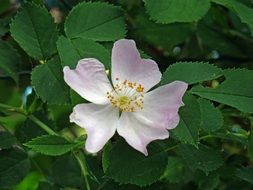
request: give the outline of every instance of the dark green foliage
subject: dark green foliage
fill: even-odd
[[[172,137],[174,137],[180,141],[183,142],[191,144],[195,146],[198,146],[198,135],[200,127],[201,119],[201,115],[199,105],[195,97],[190,95],[186,95],[183,100],[185,104],[185,106],[181,108],[179,113],[180,115],[180,121],[179,126],[172,130]]]
[[[190,145],[181,145],[178,150],[179,154],[184,160],[190,168],[194,170],[199,169],[203,171],[207,174],[212,171],[215,170],[221,166],[222,166],[223,162],[223,160],[221,152],[217,150],[213,149],[203,145],[199,145],[198,149]]]
[[[183,0],[179,1],[175,0],[161,0],[158,4],[156,0],[144,0],[146,8],[149,13],[151,18],[159,23],[163,23],[184,22],[191,22],[199,20],[200,18],[204,16],[210,7],[210,2],[207,0]]]
[[[213,65],[207,63],[201,62],[179,62],[172,65],[165,71],[163,75],[162,84],[166,84],[176,80],[178,80],[186,82],[189,84],[201,83],[201,82],[210,80],[218,78],[221,74],[222,70]]]
[[[16,1],[0,0],[0,151],[0,190],[59,190],[63,189],[110,190],[243,190],[253,190],[253,53],[253,5],[251,0],[113,0],[93,0],[89,1],[73,0],[56,1],[48,0]],[[128,145],[119,135],[115,134],[102,150],[95,154],[90,154],[84,149],[87,135],[84,129],[71,122],[69,117],[75,105],[88,102],[68,87],[63,78],[63,67],[68,66],[73,70],[81,58],[96,58],[104,65],[109,78],[111,74],[111,50],[115,41],[123,38],[134,39],[142,57],[155,60],[162,74],[162,79],[154,88],[179,80],[188,83],[187,93],[183,97],[184,106],[179,109],[180,121],[176,128],[169,131],[170,138],[153,142],[148,145],[148,156],[145,156]]]
[[[162,149],[159,145],[154,143],[149,146],[149,156],[145,156],[127,145],[126,142],[118,141],[109,151],[107,148],[108,154],[107,152],[103,158],[103,161],[106,162],[105,172],[107,176],[113,179],[117,182],[125,184],[126,183],[134,184],[142,186],[148,185],[158,180],[163,173],[167,164],[167,157],[166,153],[162,151]]]
[[[39,153],[51,156],[58,156],[66,153],[76,148],[83,144],[81,143],[73,143],[69,142],[65,139],[63,137],[50,135],[45,135],[36,138],[24,144],[26,146],[36,152],[40,152]]]
[[[56,184],[64,186],[81,187],[82,185],[82,181],[80,169],[77,162],[76,161],[72,155],[65,155],[65,156],[58,158],[54,163],[52,167],[52,181]]]
[[[5,74],[12,77],[16,82],[18,81],[18,77],[17,73],[19,69],[20,62],[20,58],[16,50],[9,44],[3,41],[0,41],[0,69],[4,71]]]
[[[26,4],[22,9],[17,15],[13,21],[11,25],[11,32],[13,37],[26,52],[31,56],[37,59],[44,60],[49,59],[52,55],[56,53],[56,45],[55,43],[58,37],[58,32],[49,13],[48,13],[46,9],[32,3],[30,4]]]
[[[69,90],[66,84],[63,79],[63,74],[62,74],[60,62],[58,57],[54,57],[50,61],[46,63],[36,67],[32,72],[32,86],[33,84],[35,90],[39,97],[41,97],[43,101],[47,101],[50,104],[66,104],[70,103]]]
[[[198,102],[200,106],[201,116],[201,128],[208,133],[213,132],[220,129],[223,125],[223,117],[221,112],[219,109],[215,108],[213,104],[207,100],[203,99],[199,98],[201,99],[198,99]]]
[[[252,184],[253,184],[253,168],[251,167],[244,167],[246,168],[241,168],[236,170],[235,175],[241,179]]]
[[[109,4],[103,3],[81,3],[74,8],[70,13],[65,23],[65,31],[67,36],[72,39],[80,37],[90,39],[97,41],[113,41],[117,39],[123,38],[125,35],[125,27],[124,22],[123,11],[118,7],[113,6]]]
[[[30,163],[26,153],[18,148],[14,148],[14,149],[5,150],[1,150],[0,153],[0,164],[1,162],[0,169],[0,187],[2,188],[6,188],[11,187],[15,185],[21,181],[26,175],[28,172],[30,167]]]
[[[6,149],[10,148],[14,145],[16,144],[16,138],[14,136],[7,132],[0,132],[0,148],[2,149]]]
[[[105,64],[105,65],[109,70],[110,62],[110,54],[108,50],[98,43],[88,39],[79,38],[71,40],[62,36],[58,39],[57,44],[57,46],[61,60],[61,63],[64,68],[64,66],[68,66],[71,68],[75,68],[77,64],[80,59],[93,57],[98,59],[100,61]]]
[[[253,92],[252,87],[253,87],[252,83],[253,79],[253,71],[248,70],[244,70],[238,69],[239,70],[230,69],[232,70],[228,70],[224,71],[225,81],[224,81],[216,88],[205,88],[202,86],[195,86],[195,87],[191,89],[191,94],[195,94],[208,99],[234,107],[244,112],[253,113]]]

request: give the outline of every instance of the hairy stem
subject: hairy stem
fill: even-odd
[[[87,175],[88,177],[88,175],[85,157],[83,155],[81,151],[77,151],[79,152],[73,152],[73,154],[78,162],[81,168],[81,171],[84,178],[85,184],[87,190],[90,190],[90,186],[89,183]]]

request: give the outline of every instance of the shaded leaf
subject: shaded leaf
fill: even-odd
[[[17,148],[13,148],[15,149],[1,150],[0,153],[0,187],[3,188],[8,188],[12,187],[18,183],[25,177],[29,170],[30,166],[30,162],[25,152]]]
[[[106,168],[106,175],[111,178],[112,178],[117,182],[125,184],[127,183],[142,186],[151,184],[158,180],[163,173],[166,167],[167,163],[167,153],[162,151],[162,149],[157,143],[152,143],[149,147],[149,155],[145,156],[141,153],[135,150],[126,143],[127,142],[117,141],[110,150],[108,154],[104,154],[104,159],[107,163],[109,160],[109,164]]]
[[[217,108],[215,108],[213,104],[209,101],[201,98],[197,100],[200,106],[201,116],[201,128],[205,131],[209,133],[213,132],[220,129],[223,125],[223,117],[221,111]]]
[[[10,45],[6,42],[0,40],[0,69],[7,75],[13,78],[16,82],[18,81],[18,77],[17,73],[19,68],[20,62],[20,57],[16,50]]]
[[[198,149],[190,145],[180,145],[179,149],[178,147],[178,152],[181,157],[182,157],[189,167],[193,169],[193,170],[198,169],[202,170],[203,171],[207,174],[212,171],[217,169],[218,168],[223,165],[223,161],[224,162],[221,154],[220,151],[219,151],[203,145],[199,145],[199,147]]]
[[[178,183],[184,179],[185,175],[185,164],[182,158],[174,156],[169,156],[168,159],[168,163],[164,175],[163,173],[163,178],[167,179],[170,183]]]
[[[251,160],[253,161],[253,130],[252,128],[249,136],[248,145],[248,153]]]
[[[136,19],[136,27],[135,31],[139,38],[143,39],[149,43],[158,47],[158,48],[162,48],[168,51],[171,51],[174,46],[179,44],[183,42],[193,33],[192,28],[190,24],[181,23],[169,24],[166,25],[162,24],[158,24],[154,22],[149,20],[145,14],[139,14]]]
[[[235,172],[235,176],[236,176],[241,179],[250,183],[253,184],[253,167],[245,167],[243,168],[237,169]]]
[[[204,48],[203,49],[209,53],[213,51],[213,50],[218,51],[219,54],[224,55],[230,56],[232,55],[238,57],[242,56],[243,55],[240,47],[236,43],[233,39],[233,37],[229,36],[228,35],[223,33],[215,28],[210,24],[211,26],[206,25],[205,23],[200,23],[202,24],[198,24],[197,34],[203,43]]]
[[[179,114],[180,116],[180,120],[179,124],[175,129],[171,130],[172,137],[173,137],[183,142],[191,144],[195,146],[197,146],[198,142],[198,134],[200,126],[201,118],[200,110],[199,105],[196,98],[194,96],[190,95],[185,95],[183,99],[184,104],[186,105],[184,107],[180,108]]]
[[[79,189],[83,189],[81,188],[82,184],[82,177],[81,170],[77,162],[73,156],[71,155],[64,155],[56,160],[53,165],[52,168],[52,181],[56,184],[64,186],[73,187],[78,187]]]
[[[213,2],[224,6],[231,10],[233,12],[237,14],[243,23],[246,23],[250,28],[252,35],[253,33],[253,19],[252,21],[253,13],[253,9],[249,7],[238,1],[234,0],[210,0]]]
[[[6,149],[10,148],[14,145],[16,144],[16,138],[11,134],[7,132],[0,132],[0,149]]]

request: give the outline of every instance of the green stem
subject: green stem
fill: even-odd
[[[208,134],[208,135],[203,136],[198,139],[201,140],[209,138],[213,138],[216,137],[217,139],[217,136],[212,135]]]
[[[33,115],[29,115],[28,118],[38,125],[38,126],[44,130],[49,134],[51,135],[55,135],[58,136],[58,134],[45,124],[42,122],[37,118]]]
[[[0,108],[2,108],[12,112],[16,112],[24,115],[34,122],[35,123],[41,128],[47,132],[47,133],[51,135],[55,135],[57,136],[59,135],[48,126],[33,115],[28,115],[26,111],[20,108],[15,107],[0,103]],[[87,170],[85,157],[83,155],[81,151],[77,151],[79,152],[73,152],[73,153],[79,164],[85,181],[86,186],[86,190],[90,190],[90,186],[89,184],[88,177],[87,179],[88,174]]]
[[[52,130],[52,129],[42,122],[37,118],[33,115],[28,115],[26,111],[20,108],[11,106],[5,104],[1,104],[0,102],[0,108],[6,109],[7,111],[16,112],[26,116],[27,117],[35,123],[44,130],[51,135],[58,135],[57,133]]]
[[[169,147],[163,151],[167,152],[174,149],[178,147],[181,143],[179,143],[171,147]]]
[[[0,103],[0,108],[6,109],[7,111],[16,112],[21,114],[26,115],[26,114],[25,110],[21,109],[22,108],[15,107]]]
[[[73,152],[73,154],[77,160],[81,168],[82,175],[83,175],[86,187],[86,190],[90,190],[90,184],[89,186],[88,176],[87,178],[88,174],[86,165],[86,161],[81,151],[77,151],[79,152]]]

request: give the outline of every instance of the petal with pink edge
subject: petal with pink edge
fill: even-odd
[[[119,114],[118,110],[114,108],[110,105],[98,105],[90,103],[86,104],[80,104],[75,106],[73,110],[73,112],[70,116],[70,121],[75,123],[86,130],[87,134],[87,138],[85,146],[86,150],[91,153],[95,153],[102,149],[106,143],[114,134],[115,133],[119,118]]]
[[[175,81],[171,83],[160,87],[144,95],[144,103],[143,110],[142,110],[138,112],[134,112],[133,115],[139,120],[149,126],[155,127],[158,128],[164,128],[171,129],[175,128],[178,124],[180,119],[179,120],[178,109],[185,104],[182,102],[182,98],[186,91],[188,86],[187,83],[179,81]]]
[[[146,148],[148,144],[152,141],[159,139],[165,139],[169,137],[169,135],[168,131],[164,128],[157,128],[151,127],[141,122],[132,115],[134,114],[127,112],[123,112],[120,118],[119,122],[119,126],[117,127],[117,131],[119,135],[123,137],[127,142],[130,145],[137,150],[141,152],[146,156],[148,155],[147,148]]]
[[[104,66],[102,63],[95,59],[89,58],[86,59],[83,59],[79,61],[77,66],[76,69],[72,70],[67,66],[63,68],[64,75],[64,79],[67,84],[81,96],[85,99],[91,102],[98,104],[105,104],[109,102],[106,96],[107,91],[111,91],[112,87],[107,77]]]
[[[145,91],[147,91],[161,81],[161,74],[159,70],[158,66],[156,62],[150,59],[141,59],[140,55],[138,51],[135,42],[132,40],[122,39],[115,42],[112,51],[112,81],[115,86],[120,81],[122,81],[127,80],[131,82],[135,82],[142,85],[143,86]],[[119,78],[119,81],[117,79],[115,78]]]

